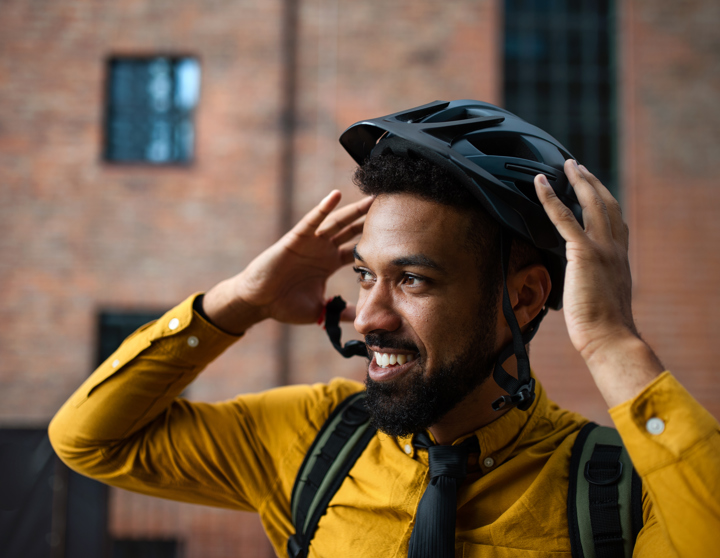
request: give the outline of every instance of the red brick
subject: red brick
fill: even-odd
[[[278,236],[279,125],[281,69],[281,2],[214,1],[32,2],[9,0],[0,4],[0,421],[7,425],[44,425],[92,368],[96,341],[96,313],[103,308],[166,307],[235,273]],[[683,3],[643,0],[619,3],[619,125],[623,205],[631,230],[636,315],[640,330],[668,366],[715,416],[720,416],[720,381],[714,367],[719,354],[712,336],[720,329],[720,251],[720,190],[712,170],[720,142],[718,3],[705,0]],[[299,63],[299,129],[294,141],[298,152],[294,214],[299,217],[330,189],[339,187],[348,201],[359,197],[350,181],[353,165],[336,140],[343,129],[355,121],[438,99],[475,98],[501,103],[501,4],[495,0],[462,0],[449,4],[423,0],[393,2],[308,0],[301,4]],[[201,101],[197,114],[197,159],[189,168],[120,167],[101,163],[105,60],[112,55],[141,55],[159,53],[197,55],[202,65]],[[113,490],[111,532],[122,537],[179,537],[187,541],[187,556],[270,555],[255,516],[154,500]],[[553,400],[608,424],[606,406],[567,337],[561,312],[548,317],[532,347],[533,365]],[[251,329],[246,339],[217,360],[191,389],[194,398],[216,400],[272,386],[278,371],[276,348],[280,328],[270,322]],[[362,379],[363,364],[336,356],[320,327],[296,327],[291,334],[292,382],[325,381],[337,374]],[[353,300],[357,289],[350,271],[331,279],[328,292]],[[344,326],[345,338],[357,337],[350,325]]]

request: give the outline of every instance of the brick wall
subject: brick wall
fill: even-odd
[[[281,1],[204,0],[100,2],[7,0],[0,5],[0,384],[0,423],[43,425],[93,367],[96,314],[102,308],[168,307],[234,273],[277,237],[281,51]],[[631,231],[636,313],[641,331],[680,379],[716,416],[720,416],[720,386],[713,366],[718,354],[711,336],[718,328],[720,261],[719,191],[711,170],[719,144],[718,6],[709,0],[682,3],[642,0],[621,3],[619,17],[621,166],[624,204]],[[354,165],[336,141],[341,131],[355,121],[438,99],[478,98],[501,103],[501,12],[498,0],[459,0],[451,5],[425,0],[367,1],[305,0],[300,13],[298,160],[294,212],[299,217],[329,190],[338,187],[349,201],[358,197],[349,181]],[[106,57],[110,55],[159,53],[197,55],[202,67],[196,162],[188,168],[119,167],[100,162]],[[179,537],[187,540],[187,556],[269,555],[255,516],[162,502],[118,491],[112,495],[111,530],[116,536]],[[549,316],[533,346],[533,364],[553,399],[608,424],[605,405],[567,339],[561,313]],[[277,326],[267,323],[252,329],[245,341],[225,353],[193,386],[192,397],[210,401],[269,387],[277,376]],[[291,333],[292,382],[324,381],[335,375],[364,376],[361,361],[344,361],[333,352],[319,327],[296,327]],[[329,290],[354,300],[356,288],[351,273],[331,279]],[[355,336],[351,326],[345,326],[345,338]]]
[[[48,420],[65,397],[91,371],[96,311],[101,307],[171,306],[194,291],[201,290],[234,272],[276,237],[276,209],[279,2],[128,2],[121,6],[110,3],[5,2],[2,7],[2,68],[0,149],[3,199],[0,221],[2,256],[2,361],[0,368],[3,398],[0,414],[5,420],[26,421]],[[197,121],[197,161],[189,168],[114,167],[100,162],[106,57],[117,54],[150,54],[180,52],[198,56],[202,65],[202,89]],[[246,354],[256,365],[249,368],[249,384],[270,385],[267,374],[256,373],[272,346],[273,326],[262,326]],[[237,391],[247,382],[230,373],[232,359],[225,359],[226,388]]]
[[[168,307],[234,273],[277,236],[277,198],[280,2],[214,1],[67,2],[4,1],[0,8],[0,181],[3,201],[0,210],[0,350],[0,420],[6,424],[44,424],[92,369],[96,342],[96,313],[103,308]],[[197,55],[202,67],[201,99],[197,116],[197,159],[189,168],[122,167],[103,164],[101,157],[106,58],[112,55],[141,55],[160,53]],[[187,557],[226,557],[243,550],[256,557],[271,554],[255,516],[152,501],[135,495],[113,491],[111,498],[111,533],[120,537],[176,537],[186,541]],[[264,323],[249,335],[248,343],[228,351],[193,389],[196,396],[212,400],[273,385],[276,326]]]

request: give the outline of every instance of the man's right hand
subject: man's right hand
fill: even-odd
[[[365,216],[372,202],[370,197],[333,211],[340,201],[341,193],[335,190],[326,197],[277,242],[258,256],[239,274],[214,286],[203,298],[203,310],[214,324],[228,333],[240,334],[259,321],[270,318],[286,323],[299,324],[316,322],[322,314],[325,303],[325,288],[327,280],[337,269],[353,261],[352,240],[362,232]],[[349,307],[343,314],[343,319],[352,321],[355,308]]]

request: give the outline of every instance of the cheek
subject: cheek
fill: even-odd
[[[442,344],[447,347],[466,344],[467,340],[475,336],[480,323],[483,319],[483,312],[487,312],[487,319],[492,319],[494,310],[481,308],[481,302],[477,296],[458,297],[452,304],[446,300],[442,302],[417,309],[415,314],[418,325],[422,330],[417,333],[426,337],[428,343]],[[492,328],[499,333],[502,329],[498,321],[494,321]]]
[[[419,304],[407,305],[404,313],[408,323],[424,345],[429,346],[440,344],[444,345],[457,334],[458,315],[444,303],[427,299]]]

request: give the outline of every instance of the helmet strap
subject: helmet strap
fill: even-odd
[[[512,341],[502,349],[495,363],[493,376],[497,384],[510,394],[499,398],[492,403],[493,409],[497,411],[515,406],[522,410],[527,410],[535,399],[535,381],[531,376],[529,359],[526,347],[537,331],[539,324],[548,311],[546,306],[530,323],[525,333],[521,332],[510,301],[507,285],[507,281],[512,243],[512,236],[504,228],[501,232],[501,253],[503,288],[503,294],[502,307],[504,316],[512,334]],[[518,378],[516,379],[505,370],[502,365],[513,353],[516,357]]]
[[[366,345],[362,341],[356,340],[348,341],[343,347],[341,340],[340,316],[342,312],[346,307],[346,303],[340,296],[336,296],[326,305],[325,312],[325,329],[333,346],[343,357],[348,358],[354,356],[369,357]]]

